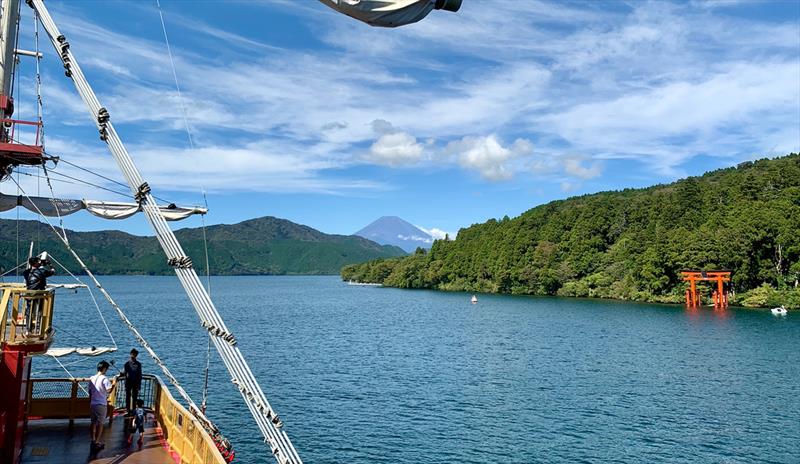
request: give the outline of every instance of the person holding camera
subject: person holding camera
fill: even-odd
[[[47,283],[47,277],[54,275],[55,271],[47,258],[47,254],[46,252],[41,255],[43,255],[43,259],[39,257],[31,257],[28,262],[29,266],[23,273],[27,290],[42,290],[46,289]]]
[[[39,257],[31,257],[28,261],[29,266],[23,273],[24,278],[27,290],[45,290],[47,285],[47,277],[54,275],[55,271],[47,257],[47,253],[45,252]],[[41,300],[37,298],[30,299],[26,298],[26,312],[23,332],[26,336],[30,334],[37,334],[41,329],[41,323],[42,311]]]

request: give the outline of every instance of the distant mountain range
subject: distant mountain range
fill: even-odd
[[[420,247],[427,249],[431,247],[433,240],[432,236],[415,226],[396,216],[385,216],[378,219],[354,234],[383,245],[390,245],[402,248],[405,251],[411,253]]]
[[[383,246],[361,237],[325,234],[309,227],[274,217],[263,217],[231,225],[214,225],[206,228],[211,273],[221,275],[319,274],[338,274],[342,266],[382,257],[405,256],[403,249],[391,246]],[[96,274],[172,274],[172,269],[166,265],[166,259],[155,238],[136,236],[118,231],[80,232],[67,231],[71,245]],[[3,272],[14,267],[17,260],[17,226],[19,225],[19,253],[24,260],[31,241],[40,237],[41,241],[35,249],[48,252],[73,272],[80,270],[47,225],[32,221],[0,220],[0,268]],[[192,258],[199,273],[205,272],[205,258],[202,228],[184,228],[176,231],[176,235],[181,242],[187,254]]]

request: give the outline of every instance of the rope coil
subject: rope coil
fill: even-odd
[[[237,341],[234,335],[226,330],[220,328],[209,322],[204,320],[205,321],[201,321],[201,326],[206,328],[209,334],[222,339],[232,346],[236,346]]]
[[[147,182],[142,182],[138,187],[135,195],[134,196],[135,201],[141,205],[141,204],[145,202],[146,198],[150,193],[151,189]]]
[[[107,128],[107,124],[110,118],[110,115],[105,107],[101,107],[97,114],[97,123],[99,128],[100,140],[106,141],[108,136]]]
[[[191,268],[193,264],[191,258],[187,256],[183,256],[179,257],[175,257],[167,259],[167,264],[172,267],[177,268],[185,268],[183,269]]]
[[[70,45],[63,34],[57,37],[58,47],[63,65],[65,69],[65,73],[66,77],[72,77],[71,60],[69,51]]]

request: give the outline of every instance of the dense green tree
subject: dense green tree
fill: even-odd
[[[732,287],[740,304],[770,304],[779,300],[800,306],[800,292],[794,290],[800,282],[800,155],[794,154],[779,158],[758,160],[665,185],[587,195],[540,205],[515,218],[494,219],[460,230],[456,239],[436,241],[429,252],[398,259],[378,260],[344,268],[341,276],[398,287],[525,294],[617,298],[681,303],[685,286],[680,277],[681,269],[729,269],[733,271]]]

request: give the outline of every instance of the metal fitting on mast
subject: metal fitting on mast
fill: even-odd
[[[71,60],[69,54],[69,50],[70,44],[66,39],[64,35],[59,35],[56,39],[58,43],[59,50],[63,65],[65,69],[65,75],[68,77],[72,77]]]

